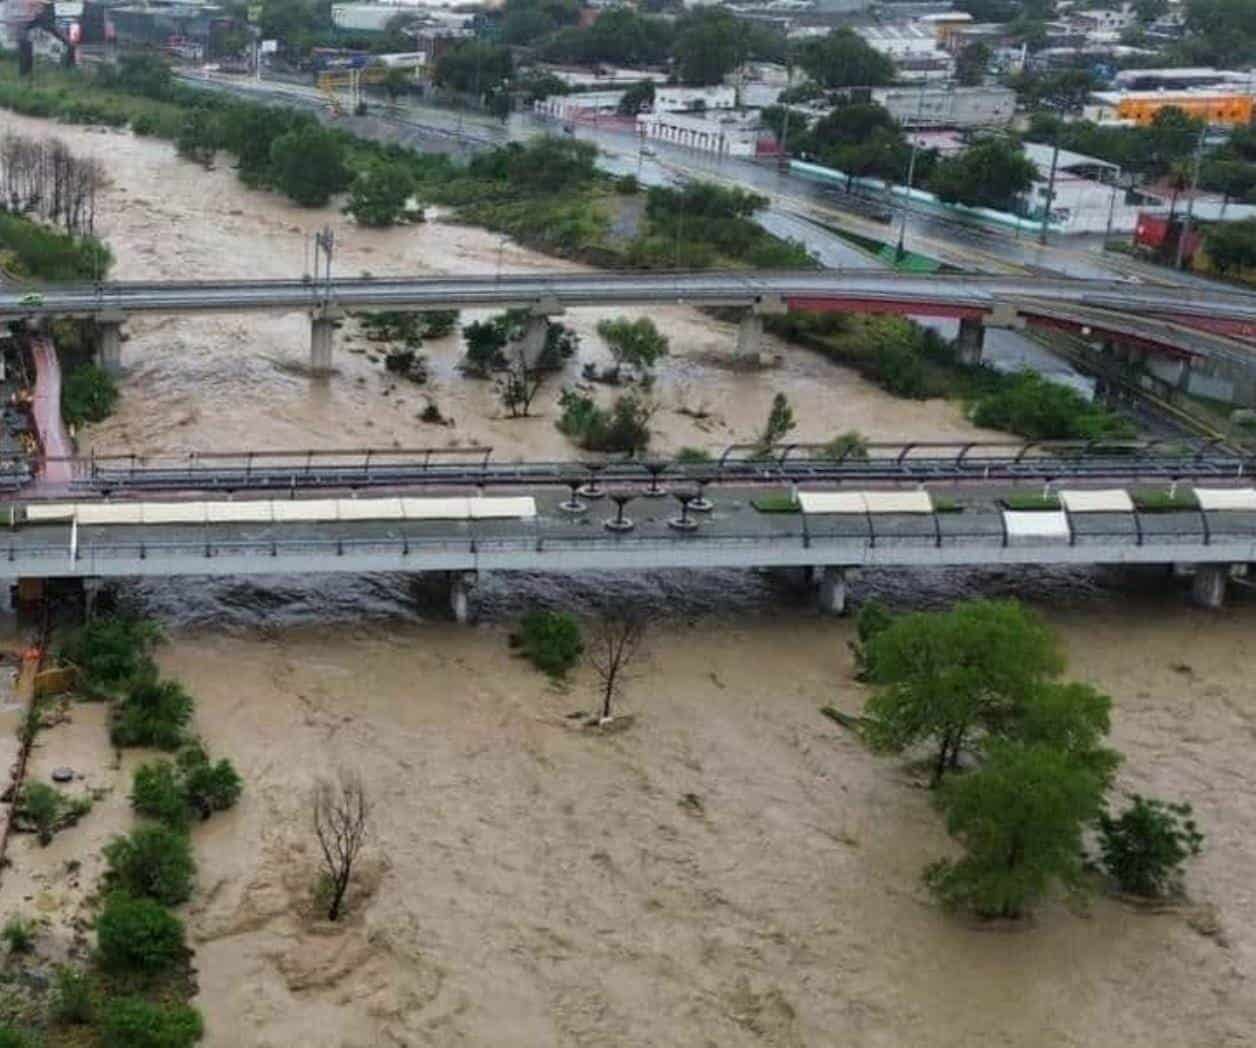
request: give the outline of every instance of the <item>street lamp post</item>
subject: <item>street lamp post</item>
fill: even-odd
[[[1191,187],[1191,193],[1188,199],[1187,208],[1181,231],[1178,237],[1175,264],[1175,269],[1183,269],[1186,239],[1189,234],[1192,221],[1194,200],[1197,193],[1202,161],[1202,154],[1208,127],[1205,123],[1200,132],[1196,147],[1193,163]]]
[[[927,81],[922,81],[918,104],[916,131],[913,136],[906,181],[905,194],[901,208],[900,228],[895,258],[896,263],[901,261],[904,253],[905,231],[908,212],[911,200],[911,194],[918,148],[920,128],[923,122],[923,111]]]

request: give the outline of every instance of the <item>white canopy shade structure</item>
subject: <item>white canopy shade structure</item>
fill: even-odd
[[[1058,494],[1059,500],[1070,513],[1114,512],[1131,513],[1136,509],[1128,492],[1122,489],[1103,489],[1101,490],[1061,490]]]
[[[797,498],[803,513],[810,515],[837,514],[929,514],[933,512],[932,502],[928,491],[874,491],[870,492],[800,492]]]
[[[29,504],[25,510],[30,523],[75,522],[81,526],[122,525],[321,522],[330,521],[388,521],[511,519],[532,519],[537,515],[533,497],[484,497],[394,498],[161,502]]]
[[[1003,516],[1009,544],[1048,542],[1068,542],[1072,536],[1067,516],[1064,512],[1015,511],[1004,511]]]
[[[1206,511],[1217,511],[1232,510],[1256,512],[1256,488],[1207,489],[1195,488],[1194,492],[1200,508]]]

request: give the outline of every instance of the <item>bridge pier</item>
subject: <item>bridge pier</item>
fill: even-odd
[[[546,315],[534,315],[529,318],[524,332],[517,344],[522,355],[522,362],[524,367],[530,370],[536,368],[544,352],[550,321]]]
[[[980,318],[965,317],[960,319],[959,328],[956,344],[959,360],[963,364],[970,366],[975,366],[981,363],[984,341],[984,324]]]
[[[742,317],[739,323],[737,338],[736,360],[741,363],[758,365],[760,357],[764,324],[763,315],[749,309]]]
[[[1196,566],[1192,584],[1192,598],[1196,604],[1208,609],[1220,609],[1224,604],[1227,582],[1230,572],[1230,566],[1226,564],[1200,564]]]
[[[326,310],[311,315],[310,369],[314,376],[327,376],[333,371],[332,358],[334,345],[335,323],[342,315],[337,311]]]
[[[820,611],[825,614],[834,615],[845,615],[847,600],[847,572],[845,568],[830,565],[821,568],[818,590],[818,602]]]
[[[452,572],[450,579],[450,600],[451,610],[455,620],[460,624],[468,624],[473,616],[473,600],[474,590],[478,582],[478,572]]]
[[[108,315],[96,318],[97,344],[97,364],[103,370],[112,375],[118,375],[122,368],[121,341],[121,327],[125,317]]]

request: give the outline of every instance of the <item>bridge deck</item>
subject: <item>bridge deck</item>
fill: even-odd
[[[626,534],[607,531],[602,523],[616,512],[606,500],[594,502],[585,517],[572,519],[557,508],[562,496],[552,492],[537,494],[538,517],[531,521],[336,522],[327,524],[78,527],[65,524],[13,527],[0,542],[0,576],[210,575],[449,570],[552,571],[810,565],[951,565],[1005,563],[1089,563],[1256,562],[1256,513],[1237,511],[1146,514],[1114,513],[1073,514],[1066,537],[1035,539],[1007,535],[1003,514],[990,504],[972,504],[959,513],[812,515],[758,512],[750,504],[751,491],[722,490],[711,513],[691,515],[700,522],[696,532],[678,532],[667,523],[680,512],[673,498],[637,499],[626,508],[637,527]]]

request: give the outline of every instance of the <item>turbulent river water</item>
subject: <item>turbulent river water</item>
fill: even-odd
[[[914,774],[899,762],[872,756],[816,709],[827,702],[857,712],[864,693],[851,677],[850,624],[820,620],[802,593],[771,574],[741,572],[486,577],[479,588],[480,626],[451,625],[440,582],[397,576],[147,581],[122,587],[119,599],[164,621],[173,635],[161,662],[199,697],[198,726],[215,751],[233,756],[249,784],[241,807],[196,829],[201,885],[187,910],[211,1046],[521,1045],[1238,1046],[1256,1041],[1254,894],[1256,807],[1253,606],[1240,599],[1220,614],[1194,611],[1165,573],[1009,570],[866,573],[852,585],[855,601],[875,594],[899,607],[939,606],[976,593],[1028,599],[1060,630],[1074,676],[1102,685],[1115,697],[1114,743],[1128,755],[1119,786],[1192,801],[1210,842],[1190,878],[1191,903],[1151,914],[1102,897],[1071,907],[1054,903],[1021,928],[977,928],[936,911],[920,888],[919,869],[951,847]],[[494,444],[499,458],[571,455],[553,424],[556,381],[534,420],[500,419],[490,387],[458,377],[454,338],[428,345],[434,376],[426,389],[395,382],[350,327],[340,334],[334,378],[320,385],[306,377],[307,320],[295,316],[134,320],[124,349],[127,371],[119,414],[80,438],[98,451]],[[560,266],[481,231],[436,220],[413,229],[366,233],[332,209],[308,212],[240,186],[225,165],[209,172],[178,160],[168,144],[8,117],[15,130],[58,135],[111,170],[100,221],[125,279],[296,274],[308,234],[328,222],[337,231],[339,272],[503,272]],[[852,429],[884,439],[981,437],[952,403],[894,401],[846,370],[779,344],[780,367],[750,376],[726,368],[736,332],[682,306],[650,310],[674,344],[657,386],[659,447],[718,446],[754,435],[776,390],[789,394],[804,441]],[[588,734],[565,716],[593,702],[588,671],[554,686],[513,657],[506,637],[519,612],[538,605],[591,610],[611,599],[649,609],[654,629],[623,703],[636,720],[616,735]],[[34,769],[72,763],[114,794],[48,850],[16,842],[0,900],[32,899],[70,937],[97,866],[90,848],[127,824],[127,769],[113,761],[98,714],[87,708],[48,734]],[[332,929],[310,913],[315,864],[308,803],[314,777],[338,766],[360,769],[374,803],[372,835],[347,923]],[[592,311],[568,317],[583,338],[581,358],[603,360]],[[430,397],[456,425],[429,427],[415,417]]]

